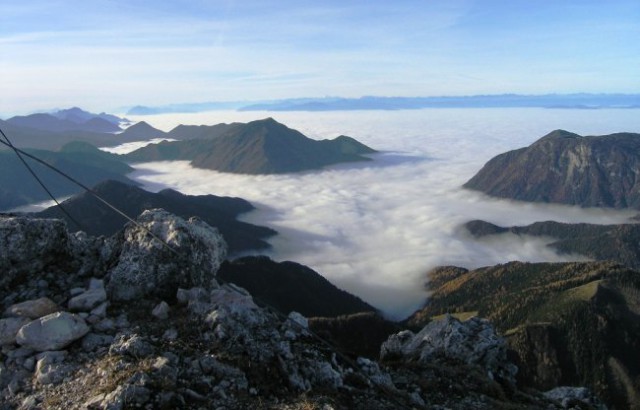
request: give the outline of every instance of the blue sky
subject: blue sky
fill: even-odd
[[[0,77],[1,81],[0,116],[74,105],[100,111],[139,104],[150,105],[189,102],[334,96],[355,97],[366,95],[408,96],[463,95],[505,93],[640,92],[640,0],[601,1],[495,0],[302,1],[106,0],[77,1],[65,0],[3,0],[0,9]]]

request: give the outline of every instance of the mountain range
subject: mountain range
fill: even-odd
[[[640,106],[640,94],[600,94],[578,93],[576,94],[556,94],[534,95],[507,94],[460,96],[404,97],[366,96],[358,98],[328,97],[318,98],[301,98],[261,101],[241,101],[189,103],[150,107],[146,106],[134,106],[126,114],[133,115],[146,115],[166,113],[190,113],[224,109],[228,110],[249,111],[333,111],[356,110],[391,110],[433,108],[490,108],[525,107],[590,109],[605,108],[635,108]]]
[[[23,118],[16,117],[0,124],[17,148],[25,145],[56,147],[55,150],[29,149],[29,153],[59,168],[89,187],[106,180],[114,180],[137,185],[125,175],[134,170],[126,162],[165,160],[190,160],[194,166],[228,172],[255,174],[282,173],[318,169],[328,165],[342,162],[371,160],[364,155],[376,152],[348,136],[341,136],[332,140],[315,141],[269,118],[248,123],[219,124],[212,126],[178,126],[168,133],[157,129],[144,122],[134,124],[118,134],[77,131],[50,132],[24,125],[32,121],[36,122],[46,117],[39,125],[59,121],[59,125],[69,123],[68,118],[85,118],[90,114],[77,108],[58,113],[63,119],[47,114],[36,114]],[[0,209],[7,209],[50,199],[47,194],[23,165],[17,156],[7,149],[0,151],[0,194]],[[56,197],[68,196],[80,192],[81,188],[61,177],[48,168],[29,159],[35,171]],[[167,141],[145,147],[127,155],[119,156],[101,151],[95,146],[102,144],[110,145],[119,142],[147,140],[153,138],[179,139],[182,141]],[[108,121],[94,115],[91,120]],[[107,232],[95,231],[96,235]]]
[[[630,133],[621,133],[599,136],[583,136],[563,130],[555,130],[527,147],[504,153],[493,158],[474,176],[463,187],[480,191],[492,196],[524,201],[560,203],[587,207],[640,208],[640,134]]]
[[[18,126],[47,131],[53,132],[76,131],[82,131],[102,133],[110,133],[122,131],[120,124],[128,121],[113,115],[104,113],[96,114],[88,112],[76,107],[68,109],[60,110],[50,113],[37,113],[25,116],[16,116],[9,119],[5,122]]]
[[[123,157],[105,153],[85,141],[61,145],[58,151],[30,151],[75,175],[97,182],[114,174],[120,181],[99,182],[92,190],[130,215],[141,214],[139,221],[153,226],[182,246],[182,252],[169,253],[87,193],[66,200],[65,207],[93,237],[68,233],[63,223],[57,220],[1,216],[4,232],[20,232],[2,238],[2,311],[10,311],[14,302],[46,296],[67,309],[83,311],[93,335],[69,347],[68,365],[95,375],[109,368],[108,386],[97,387],[78,376],[55,379],[55,370],[65,374],[61,364],[49,374],[43,357],[27,352],[29,362],[19,356],[18,338],[1,331],[3,351],[11,352],[0,368],[0,390],[9,398],[9,377],[56,381],[62,390],[48,390],[48,401],[64,398],[70,385],[83,392],[82,403],[105,403],[118,389],[167,395],[166,408],[181,406],[179,400],[230,405],[238,390],[243,403],[284,395],[282,387],[329,392],[344,408],[373,408],[359,395],[357,404],[350,400],[359,389],[375,386],[368,377],[382,380],[383,391],[399,392],[414,407],[499,408],[528,407],[549,408],[553,405],[534,390],[548,390],[562,385],[587,386],[614,409],[640,407],[640,320],[640,273],[631,268],[638,265],[638,225],[602,226],[545,222],[523,227],[504,228],[476,220],[465,225],[474,236],[505,234],[555,236],[554,249],[622,262],[546,263],[510,263],[470,270],[458,267],[440,267],[427,274],[425,306],[403,323],[386,322],[370,305],[330,284],[319,273],[294,262],[277,262],[260,255],[227,260],[223,244],[227,242],[232,257],[269,246],[265,240],[276,231],[238,221],[237,216],[254,208],[246,200],[209,195],[194,197],[168,190],[152,194],[130,184],[125,175],[132,169],[124,161],[187,160],[197,167],[249,174],[297,172],[346,161],[364,161],[373,150],[344,135],[330,141],[314,141],[272,119],[212,126],[180,126],[167,133],[140,122],[119,134],[70,130],[48,132],[24,124],[29,121],[56,122],[94,121],[72,110],[57,117],[35,117],[4,122],[11,131],[45,139],[53,147],[76,135],[91,141],[141,140],[156,137],[181,139],[145,147]],[[569,203],[583,206],[638,207],[640,203],[635,182],[640,134],[622,133],[587,138],[558,129],[528,147],[496,156],[465,186],[491,195],[528,201]],[[1,152],[0,187],[10,187],[1,197],[33,201],[22,183],[31,177],[17,174],[20,164],[6,152]],[[313,330],[351,355],[375,358],[378,350],[392,375],[383,376],[377,362],[360,358],[348,368],[325,342],[321,348],[308,330]],[[105,305],[76,308],[75,295],[95,294],[102,280]],[[135,372],[122,372],[109,361],[129,350]],[[124,304],[114,288],[127,295],[133,287],[147,295]],[[0,323],[26,326],[28,321],[5,314]],[[290,316],[278,322],[261,302]],[[35,217],[65,218],[53,207]],[[444,352],[418,351],[440,343],[448,344]],[[136,349],[142,346],[153,352],[149,361]],[[162,306],[166,319],[156,320],[154,311]],[[398,405],[366,393],[391,409]],[[465,351],[464,359],[451,359],[452,351]],[[93,367],[93,357],[83,352],[96,352],[100,364]],[[224,391],[221,380],[238,384]],[[293,311],[316,317],[308,321]],[[495,369],[512,369],[515,363],[518,374]],[[14,385],[33,387],[20,379]],[[223,402],[213,397],[225,391]],[[176,292],[177,285],[193,288]]]
[[[242,124],[217,126],[210,135],[200,128],[180,128],[180,132],[207,136],[195,139],[160,143],[141,148],[125,156],[128,161],[135,162],[170,160],[189,160],[194,167],[210,169],[225,172],[248,174],[270,174],[296,172],[321,168],[325,166],[343,162],[364,161],[371,160],[363,155],[377,152],[349,137],[341,136],[331,140],[318,141],[308,138],[299,132],[290,128],[270,118]]]
[[[66,110],[62,110],[52,113],[38,113],[25,116],[17,116],[4,120],[0,120],[0,127],[12,143],[18,148],[33,148],[57,151],[67,143],[77,141],[86,142],[98,147],[105,146],[113,146],[128,142],[138,141],[164,135],[162,131],[140,125],[135,125],[124,130],[121,126],[130,125],[128,120],[107,113],[93,114],[78,108],[73,108]],[[0,145],[0,151],[9,149],[4,145]]]

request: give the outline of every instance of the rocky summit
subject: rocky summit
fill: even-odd
[[[197,219],[186,220],[159,209],[145,211],[137,220],[112,237],[91,237],[79,232],[71,235],[62,221],[0,215],[0,313],[0,410],[9,409],[365,409],[389,409],[600,408],[587,389],[561,388],[542,394],[533,390],[522,391],[514,382],[515,367],[504,352],[505,343],[487,320],[460,321],[451,317],[429,324],[416,334],[406,330],[393,335],[383,344],[381,361],[344,354],[313,333],[306,317],[294,311],[284,316],[273,309],[257,305],[249,292],[231,283],[224,283],[216,274],[226,256],[226,244],[216,229]]]

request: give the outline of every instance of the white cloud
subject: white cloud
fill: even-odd
[[[137,141],[125,143],[114,147],[101,147],[100,149],[103,151],[115,154],[126,154],[151,144],[157,144],[164,141],[176,141],[175,139],[167,138],[154,138],[154,139],[143,141]]]
[[[276,119],[314,138],[331,138],[341,134],[350,135],[377,149],[391,151],[376,155],[373,163],[337,166],[318,172],[285,175],[257,176],[227,174],[193,168],[186,162],[140,164],[134,176],[156,191],[167,185],[189,194],[209,194],[239,196],[253,203],[260,209],[245,216],[246,221],[271,226],[281,233],[270,241],[274,248],[271,256],[278,260],[294,260],[312,267],[337,285],[361,297],[396,318],[409,314],[423,302],[426,296],[422,288],[427,270],[442,264],[476,267],[515,260],[556,261],[572,259],[558,256],[544,246],[544,240],[501,239],[493,242],[475,242],[459,229],[460,224],[472,219],[482,219],[505,225],[522,224],[551,219],[568,222],[616,223],[625,220],[635,213],[600,210],[586,210],[574,207],[527,204],[493,199],[459,188],[491,157],[506,150],[527,145],[553,129],[562,127],[579,133],[593,134],[640,130],[640,120],[629,111],[517,110],[478,110],[429,110],[386,112],[278,113]],[[179,122],[208,124],[256,119],[268,114],[219,112],[190,115],[144,117],[155,126],[167,129]]]

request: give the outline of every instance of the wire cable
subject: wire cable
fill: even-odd
[[[82,229],[81,225],[63,208],[46,187],[46,186],[24,160],[23,156],[27,157],[47,167],[80,187],[106,206],[138,227],[144,230],[151,236],[176,255],[181,255],[175,249],[148,229],[140,224],[132,218],[100,196],[100,195],[85,185],[56,167],[29,153],[14,146],[0,128],[0,132],[7,141],[0,139],[0,143],[11,148],[15,152],[31,173],[41,185],[45,189],[58,205],[63,213]]]
[[[17,156],[28,171],[49,196],[55,203],[59,208],[61,212],[65,215],[81,230],[85,230],[82,225],[74,218],[70,214],[55,197],[36,173],[33,169],[26,161],[22,155],[22,151],[18,149],[13,145],[11,141],[1,128],[0,133],[7,142],[0,140],[4,144],[8,146],[15,152]]]

